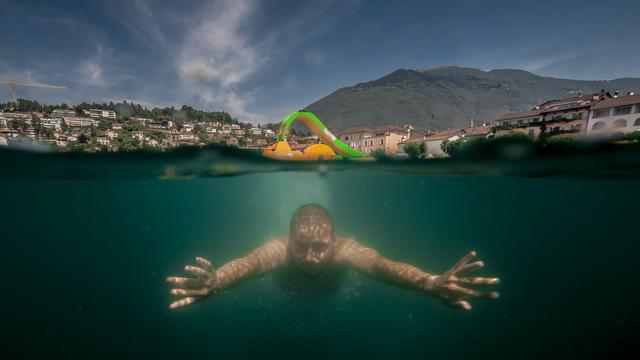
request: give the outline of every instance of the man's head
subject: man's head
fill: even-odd
[[[292,259],[297,266],[306,273],[313,275],[320,273],[329,262],[332,256],[335,236],[332,219],[325,208],[316,204],[308,204],[302,206],[296,210],[292,218],[290,228],[290,235],[289,235]]]

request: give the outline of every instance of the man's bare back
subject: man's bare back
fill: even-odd
[[[177,287],[171,290],[171,294],[182,298],[170,304],[170,308],[175,309],[186,306],[205,299],[244,280],[261,276],[284,266],[294,267],[310,277],[318,276],[330,267],[339,266],[353,269],[365,275],[405,287],[423,292],[436,298],[449,306],[466,310],[472,309],[468,300],[474,298],[496,299],[499,293],[492,291],[480,291],[470,288],[477,285],[494,285],[498,283],[498,278],[468,277],[466,273],[484,267],[483,261],[472,261],[477,254],[473,251],[466,255],[447,271],[441,275],[430,274],[412,265],[393,261],[380,256],[376,251],[363,245],[354,239],[336,236],[331,218],[326,209],[318,205],[310,204],[298,208],[292,218],[289,236],[274,239],[259,247],[244,257],[233,260],[215,270],[210,261],[200,257],[195,258],[199,266],[186,266],[185,271],[195,276],[194,278],[168,277],[166,281]]]

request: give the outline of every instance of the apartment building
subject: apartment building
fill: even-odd
[[[616,139],[621,138],[624,134],[635,131],[640,131],[640,94],[629,93],[627,96],[617,96],[598,103],[592,107],[587,126],[587,134],[591,137],[605,139]]]
[[[70,127],[82,127],[97,126],[99,122],[95,120],[90,118],[82,117],[77,117],[73,116],[75,117],[63,117],[65,124]]]
[[[62,129],[62,123],[63,119],[61,118],[44,118],[40,119],[40,124],[44,127],[49,129],[53,129],[57,131],[61,131]]]
[[[110,110],[90,109],[91,110],[84,110],[84,113],[93,118],[105,118],[116,119],[116,114],[115,112]]]

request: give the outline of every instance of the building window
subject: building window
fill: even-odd
[[[605,123],[601,121],[594,123],[591,130],[601,130],[605,128]]]
[[[632,106],[630,105],[626,106],[623,106],[614,108],[614,116],[617,115],[623,115],[630,114]]]
[[[534,129],[529,129],[528,132],[529,137],[533,138],[534,136]]]
[[[613,123],[613,127],[616,128],[623,128],[627,126],[627,121],[624,119],[618,119]]]
[[[593,118],[595,118],[608,117],[611,109],[609,108],[610,109],[606,109],[596,110],[594,113]]]
[[[380,139],[380,145],[384,145],[384,139]]]
[[[639,118],[635,120],[634,125],[635,126],[640,126],[640,118]]]
[[[635,107],[636,107],[635,110],[636,113],[640,113],[640,104],[636,104]]]

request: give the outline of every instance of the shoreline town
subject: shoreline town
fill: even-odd
[[[260,126],[240,122],[225,113],[206,113],[184,105],[182,109],[155,113],[145,109],[145,113],[153,116],[129,116],[125,113],[103,108],[112,106],[94,104],[96,108],[62,106],[58,108],[44,107],[39,111],[15,111],[11,109],[0,113],[0,146],[18,146],[22,144],[39,144],[63,151],[130,151],[140,149],[164,150],[180,146],[201,146],[219,144],[249,149],[264,149],[275,142],[279,124],[271,124]],[[415,129],[409,125],[388,125],[375,129],[363,127],[351,128],[340,132],[335,135],[350,147],[368,155],[407,156],[409,147],[422,146],[422,157],[448,157],[445,144],[481,138],[497,138],[514,134],[536,140],[547,138],[594,139],[612,141],[627,139],[632,135],[640,135],[640,94],[628,93],[624,95],[602,91],[598,93],[585,94],[563,99],[547,101],[528,111],[507,113],[492,120],[476,125],[472,119],[467,127],[441,130]],[[317,136],[294,130],[288,137],[288,142],[293,150],[302,150],[320,141]],[[130,106],[140,106],[124,103]]]

